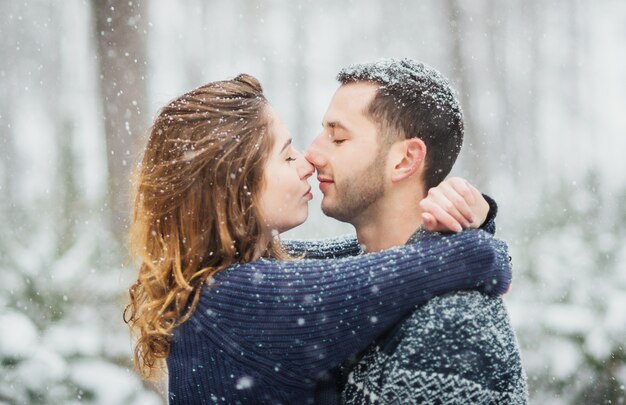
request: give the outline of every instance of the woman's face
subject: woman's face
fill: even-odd
[[[305,221],[308,215],[308,202],[312,199],[311,188],[307,181],[314,171],[313,167],[291,144],[292,139],[287,129],[272,109],[268,107],[268,113],[270,117],[269,134],[273,138],[274,144],[266,163],[264,174],[264,185],[260,195],[261,212],[268,231],[281,233],[301,224]]]

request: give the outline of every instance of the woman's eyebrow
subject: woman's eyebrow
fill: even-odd
[[[280,155],[292,142],[292,138],[289,138],[282,147],[279,153]]]

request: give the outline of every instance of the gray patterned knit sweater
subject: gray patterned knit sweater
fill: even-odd
[[[341,401],[346,404],[523,404],[528,402],[526,377],[522,367],[518,345],[502,300],[498,297],[489,297],[478,292],[458,292],[432,299],[372,345],[365,351],[357,364],[352,367],[343,388]],[[419,231],[411,240],[421,237]]]

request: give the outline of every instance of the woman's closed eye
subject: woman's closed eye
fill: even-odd
[[[333,143],[339,145],[346,141],[346,139],[335,139],[334,138]]]
[[[294,161],[297,159],[295,158],[290,156],[286,158],[287,163],[288,162]]]

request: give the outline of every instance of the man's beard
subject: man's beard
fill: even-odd
[[[330,207],[322,205],[322,210],[324,214],[343,222],[354,224],[354,219],[360,215],[368,208],[382,197],[385,191],[384,174],[385,159],[387,154],[385,148],[381,148],[371,164],[360,172],[350,177],[346,178],[339,184],[335,182],[335,189],[336,193],[335,204]]]

